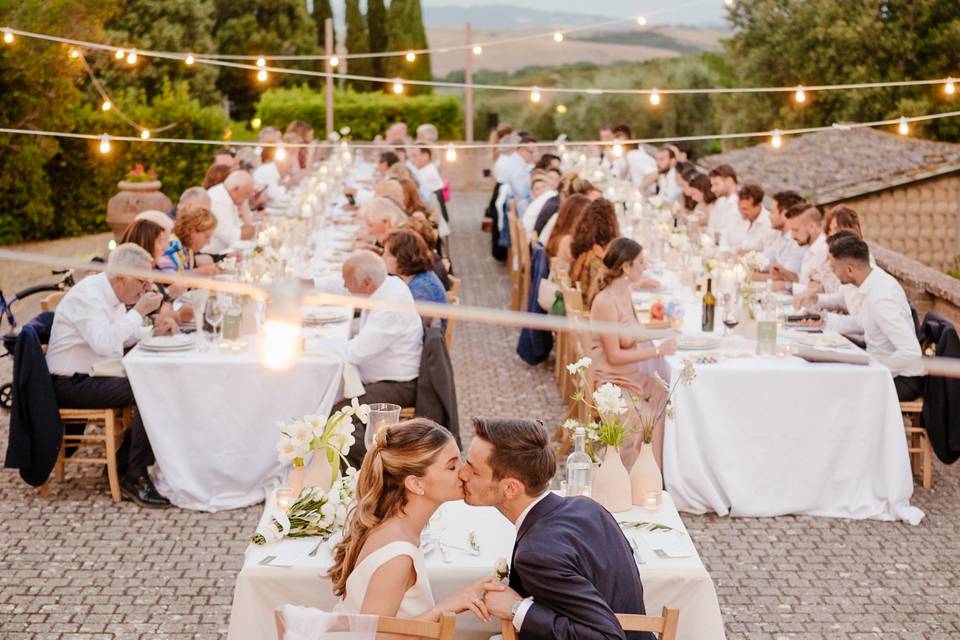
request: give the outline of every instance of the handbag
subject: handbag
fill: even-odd
[[[554,302],[549,311],[549,315],[566,316],[565,304],[563,296],[561,291],[558,291]]]
[[[540,281],[537,296],[537,304],[546,311],[550,312],[555,303],[557,294],[562,294],[557,284],[549,279],[545,278]]]

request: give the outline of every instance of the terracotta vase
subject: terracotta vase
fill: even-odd
[[[335,471],[327,457],[325,449],[315,451],[311,461],[306,467],[304,482],[304,487],[317,487],[324,491],[329,490],[333,484],[336,476],[339,476],[339,467]]]
[[[287,487],[293,491],[294,495],[298,497],[305,485],[305,481],[306,467],[294,464],[288,476],[287,483]]]
[[[663,480],[661,471],[656,462],[653,452],[653,447],[651,443],[643,443],[639,455],[630,472],[630,483],[633,505],[643,506],[645,497],[649,493],[663,490]]]
[[[118,183],[119,192],[110,199],[107,205],[107,214],[106,219],[117,241],[120,241],[126,228],[139,213],[148,210],[168,211],[172,205],[170,199],[160,191],[161,182],[157,180],[143,182],[134,182],[122,181]]]
[[[622,462],[618,449],[608,445],[602,461],[593,481],[592,492],[592,497],[611,513],[627,511],[632,507],[630,485],[630,476]]]

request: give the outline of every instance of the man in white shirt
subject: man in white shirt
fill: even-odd
[[[509,177],[509,170],[513,161],[512,156],[516,153],[519,136],[512,133],[503,137],[498,144],[498,155],[493,167],[492,172],[494,178],[498,183],[507,184]]]
[[[657,193],[666,205],[683,200],[683,193],[676,179],[676,154],[668,145],[657,150],[655,158],[657,170],[655,178]],[[642,184],[645,189],[650,184],[651,176],[647,175]]]
[[[537,170],[535,175],[531,175],[531,199],[530,203],[525,210],[522,217],[522,222],[528,234],[533,232],[535,228],[537,220],[542,209],[547,200],[558,195],[558,193],[549,174]]]
[[[211,203],[211,211],[217,219],[217,226],[209,244],[201,250],[203,253],[216,254],[226,253],[232,245],[238,241],[252,238],[254,234],[253,218],[246,203],[254,193],[253,177],[247,171],[235,171],[229,175],[223,183],[211,187],[208,191]]]
[[[124,377],[91,377],[91,370],[95,364],[105,360],[122,358],[125,348],[133,346],[140,338],[144,317],[158,309],[162,302],[162,294],[149,290],[149,281],[109,272],[86,277],[69,290],[56,309],[46,356],[47,366],[52,376],[55,395],[59,408],[126,408],[134,405],[135,399],[128,379]],[[154,463],[153,453],[139,413],[134,407],[129,429],[117,454],[117,460],[121,476],[121,491],[125,496],[146,507],[169,507],[169,501],[157,492],[147,473],[147,468]],[[151,270],[153,257],[138,245],[127,243],[116,247],[110,254],[108,268]],[[157,333],[172,333],[178,329],[171,317],[158,322]]]
[[[400,310],[376,308],[362,310],[357,334],[348,340],[324,339],[321,344],[358,368],[366,392],[358,399],[362,403],[392,403],[404,407],[415,407],[423,339],[423,320],[412,306],[414,299],[407,284],[399,277],[389,276],[383,259],[372,252],[358,251],[349,256],[342,266],[343,287],[352,295],[365,297],[372,301],[399,304],[412,305],[409,310]],[[347,457],[355,468],[359,468],[366,451],[362,424],[357,426],[356,440]],[[349,403],[343,400],[334,410]],[[330,288],[318,282],[320,288]]]
[[[863,332],[867,352],[873,359],[887,367],[891,372],[900,401],[914,400],[922,394],[925,371],[921,361],[922,355],[909,303],[902,287],[893,276],[871,265],[868,244],[853,234],[846,234],[829,243],[829,260],[832,270],[842,284],[851,284],[857,287],[860,294],[860,308],[856,315]],[[831,315],[825,321],[826,330],[836,330],[835,320]]]
[[[805,249],[796,243],[786,226],[786,212],[793,206],[803,204],[803,199],[794,191],[781,191],[773,195],[773,203],[770,213],[770,219],[771,227],[777,234],[774,240],[764,252],[771,265],[779,265],[781,269],[794,273],[799,273]],[[768,272],[754,274],[754,279],[758,280],[775,279],[770,275],[768,267]]]
[[[436,166],[432,160],[432,149],[424,144],[418,144],[412,147],[410,159],[415,176],[419,184],[419,190],[422,200],[430,205],[438,202],[438,198],[442,198],[444,184]]]
[[[534,166],[534,158],[536,151],[533,145],[536,141],[529,137],[524,137],[520,141],[515,153],[509,157],[506,172],[507,183],[510,185],[513,195],[517,199],[518,213],[522,213],[530,201],[531,178],[530,174]]]
[[[799,246],[807,249],[802,259],[799,273],[788,272],[779,265],[774,265],[769,269],[772,276],[794,283],[793,294],[802,295],[812,287],[833,291],[837,288],[836,277],[830,267],[828,259],[828,249],[825,234],[822,229],[822,214],[814,205],[798,205],[787,211],[786,218],[793,238]]]
[[[290,152],[281,160],[276,157],[277,147],[267,147],[262,150],[262,164],[254,170],[253,175],[254,188],[256,192],[262,192],[265,196],[267,202],[279,202],[284,197],[286,190],[281,181],[289,174],[291,166],[291,160],[294,156]]]
[[[711,189],[717,198],[710,213],[710,218],[708,222],[708,233],[713,236],[717,244],[729,244],[731,230],[740,225],[742,220],[739,210],[739,198],[737,188],[737,175],[732,166],[724,164],[717,167],[710,171],[709,176],[711,184]]]
[[[779,234],[772,227],[769,213],[763,205],[764,192],[760,185],[753,183],[745,183],[738,192],[738,207],[741,219],[737,225],[733,226],[731,236],[728,241],[731,248],[742,253],[753,251],[758,252],[764,252],[776,239]]]

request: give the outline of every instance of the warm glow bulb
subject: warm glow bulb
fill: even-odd
[[[142,129],[140,133],[140,137],[145,140],[149,139],[151,135],[149,129]]]
[[[12,44],[15,39],[14,34],[8,30],[3,30],[3,39],[4,43],[8,44]]]
[[[399,94],[403,93],[404,88],[402,82],[398,79],[394,79],[392,89],[395,94]]]
[[[731,7],[734,5],[734,0],[724,0],[726,6]]]
[[[457,157],[457,153],[456,148],[453,144],[449,144],[446,151],[446,159],[448,162],[452,162],[456,161]]]
[[[655,88],[649,96],[650,103],[653,105],[659,105],[661,102],[661,98],[659,93]]]
[[[331,67],[338,67],[340,62],[338,56],[334,55],[333,57],[332,55],[329,61]]]
[[[106,100],[102,103],[101,108],[103,112],[109,111],[112,107],[112,103],[108,100]]]
[[[946,94],[950,95],[954,94],[956,90],[954,81],[952,78],[948,78],[945,84],[944,90]]]
[[[568,111],[566,105],[562,104],[558,104],[556,107],[556,112],[559,114],[564,114]]]
[[[256,61],[256,65],[261,68],[265,67],[266,65],[266,61],[264,57],[263,56],[259,56]]]
[[[118,49],[115,53],[115,58],[118,60],[123,59],[126,55],[123,49]]]
[[[780,130],[775,130],[772,132],[771,143],[772,147],[776,148],[780,148],[782,145],[782,134]]]
[[[909,123],[905,117],[900,117],[898,127],[898,132],[902,135],[908,135],[910,131]]]
[[[615,157],[622,157],[624,153],[624,149],[623,145],[619,142],[615,142],[612,146],[612,152]]]
[[[539,103],[541,100],[541,94],[539,88],[534,87],[530,95],[530,100],[535,103]]]
[[[645,26],[647,23],[647,19],[643,16],[639,16],[637,19],[637,24],[641,26]]]
[[[481,46],[477,45],[473,46],[473,51],[474,55],[481,55],[483,50]]]
[[[554,41],[558,43],[562,42],[564,38],[564,37],[563,33],[558,31],[559,32],[554,32],[553,37]]]
[[[80,56],[80,52],[77,48],[72,48],[69,53],[69,57],[72,59],[78,59]]]
[[[416,54],[412,51],[408,51],[405,56],[406,61],[411,62],[415,61],[416,59]]]
[[[804,103],[806,99],[805,92],[802,85],[799,85],[795,93],[795,99],[797,103]]]
[[[137,53],[135,49],[132,49],[126,58],[126,62],[131,65],[136,64],[138,58]]]
[[[259,361],[269,369],[279,371],[288,369],[296,363],[301,349],[301,327],[293,322],[272,319],[264,321],[257,343]]]
[[[191,66],[195,63],[195,59],[193,55],[192,54],[188,54],[185,59],[185,64],[189,66]]]
[[[262,124],[261,118],[257,117],[254,117],[250,122],[252,128],[256,130],[260,128]]]
[[[106,133],[100,136],[99,150],[102,154],[106,154],[110,152],[111,148],[110,139]]]
[[[262,69],[257,73],[257,80],[261,82],[265,82],[268,78],[268,74],[266,70]]]
[[[275,158],[276,159],[281,161],[285,159],[287,154],[286,153],[285,145],[281,144],[276,147]]]

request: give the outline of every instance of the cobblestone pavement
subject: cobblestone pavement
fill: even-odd
[[[233,586],[248,536],[259,515],[259,506],[215,514],[175,510],[154,512],[126,502],[114,506],[99,471],[72,469],[65,484],[53,484],[49,497],[41,499],[10,471],[0,471],[0,634],[1,640],[123,638],[223,638],[227,629]],[[714,580],[730,638],[959,638],[960,626],[960,467],[936,466],[933,491],[916,490],[913,502],[928,514],[921,525],[802,517],[743,519],[683,515],[684,520]],[[540,417],[549,425],[560,419],[561,405],[549,367],[529,368],[515,356],[517,330],[461,323],[456,329],[453,351],[462,421],[474,415]],[[500,307],[506,304],[509,289],[505,269],[489,257],[489,237],[479,231],[484,195],[461,195],[455,205],[453,254],[458,272],[464,279],[464,303]],[[5,450],[9,415],[0,412],[0,449]],[[10,358],[0,359],[0,383],[10,379]]]

